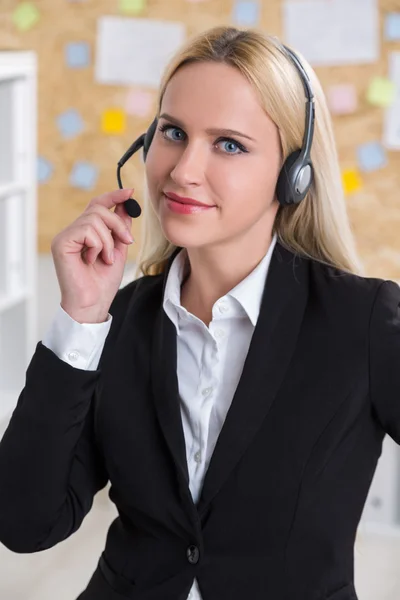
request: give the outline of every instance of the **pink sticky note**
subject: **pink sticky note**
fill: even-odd
[[[328,104],[331,112],[338,115],[343,114],[349,114],[355,112],[358,103],[357,98],[357,92],[355,86],[351,84],[342,84],[340,85],[336,85],[329,88],[327,95]]]
[[[153,95],[149,92],[142,91],[136,90],[130,90],[127,94],[125,104],[125,109],[128,114],[133,115],[144,117],[149,114],[153,104]]]

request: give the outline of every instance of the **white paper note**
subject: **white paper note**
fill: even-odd
[[[283,6],[284,37],[287,44],[300,51],[313,66],[326,65],[337,65],[375,62],[379,56],[379,17],[377,0],[286,0]]]
[[[157,88],[164,69],[170,59],[186,39],[186,32],[184,24],[179,22],[159,21],[151,19],[139,19],[110,16],[105,16],[98,19],[95,73],[96,80],[100,83],[118,85],[141,85]]]
[[[392,52],[389,56],[389,77],[394,83],[396,87],[396,95],[394,103],[385,110],[383,133],[383,143],[388,149],[395,150],[400,150],[400,52]]]

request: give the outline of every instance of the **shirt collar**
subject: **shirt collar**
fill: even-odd
[[[277,240],[277,235],[275,232],[267,252],[261,261],[249,275],[230,291],[225,295],[234,297],[240,304],[248,316],[254,328],[258,319],[264,288],[272,256]],[[163,307],[166,313],[174,324],[179,334],[179,314],[186,311],[181,305],[181,286],[186,273],[187,263],[187,254],[184,248],[176,256],[172,263],[168,274],[164,292]]]
[[[233,296],[241,305],[246,312],[254,328],[258,319],[263,293],[270,264],[273,252],[277,239],[277,234],[275,233],[272,239],[269,249],[261,261],[249,275],[244,279],[227,294]]]

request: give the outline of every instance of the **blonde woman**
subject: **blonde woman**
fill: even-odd
[[[76,532],[92,505],[94,494],[111,482],[110,498],[120,514],[110,526],[104,551],[80,600],[355,600],[353,549],[356,531],[386,432],[400,443],[400,348],[399,289],[394,282],[362,276],[344,201],[331,123],[322,90],[310,66],[276,39],[257,31],[220,27],[193,37],[171,62],[161,83],[158,110],[151,132],[143,140],[148,194],[143,207],[144,236],[138,263],[140,278],[120,289],[129,241],[132,209],[131,190],[115,191],[93,199],[80,217],[53,239],[52,251],[61,292],[60,308],[43,340],[37,344],[17,406],[0,446],[0,539],[11,551],[33,553],[49,548]]]

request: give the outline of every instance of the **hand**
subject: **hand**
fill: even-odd
[[[121,283],[129,246],[133,240],[131,234],[132,219],[125,210],[124,201],[131,197],[132,189],[124,189],[107,193],[92,199],[82,214],[71,224],[55,236],[50,246],[61,293],[61,306],[73,319],[81,323],[94,323],[106,321],[109,309]],[[108,210],[115,206],[114,212]]]

